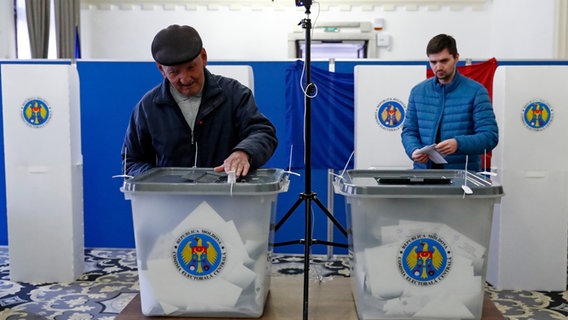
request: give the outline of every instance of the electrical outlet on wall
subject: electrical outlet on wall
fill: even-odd
[[[377,33],[377,47],[386,47],[386,48],[390,47],[391,43],[390,35],[388,34],[381,33]]]

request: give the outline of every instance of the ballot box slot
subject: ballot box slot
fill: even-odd
[[[444,185],[452,183],[452,179],[445,177],[424,177],[411,176],[407,177],[373,177],[379,185]]]

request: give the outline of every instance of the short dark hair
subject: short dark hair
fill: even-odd
[[[455,57],[458,53],[457,47],[455,39],[451,36],[446,34],[439,34],[432,38],[429,42],[427,46],[426,51],[427,56],[431,54],[438,53],[444,50],[444,49],[448,49],[449,53]]]

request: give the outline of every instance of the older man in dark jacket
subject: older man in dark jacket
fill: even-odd
[[[122,155],[126,174],[134,176],[155,167],[209,167],[218,172],[235,170],[236,176],[244,176],[252,169],[262,166],[270,159],[278,144],[275,127],[258,109],[251,90],[234,79],[212,74],[206,69],[207,55],[199,35],[193,27],[173,25],[160,31],[155,37],[152,44],[152,55],[164,77],[163,82],[145,94],[134,109],[126,133]]]

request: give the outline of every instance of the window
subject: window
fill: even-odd
[[[342,59],[356,59],[367,58],[367,41],[338,41],[334,42],[328,41],[311,41],[311,58],[316,59]],[[297,54],[296,58],[304,58],[305,54],[305,40],[297,40]]]
[[[16,44],[17,51],[15,56],[19,59],[31,59],[31,51],[26,12],[25,0],[15,0],[16,18]],[[54,11],[53,2],[51,2],[50,13],[50,30],[49,35],[48,58],[53,59],[57,58],[56,45]]]
[[[350,59],[377,58],[376,42],[377,36],[370,22],[363,21],[361,22],[319,22],[311,32],[311,58],[333,59],[340,58]],[[288,56],[291,58],[303,58],[304,56],[306,41],[305,29],[298,29],[288,35]]]

